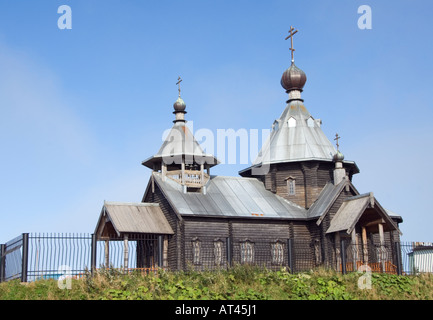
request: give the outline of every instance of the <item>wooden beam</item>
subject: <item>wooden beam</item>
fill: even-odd
[[[356,272],[357,267],[358,255],[357,237],[355,227],[352,231],[351,235],[352,241],[352,249],[353,263],[353,267]]]
[[[337,232],[335,234],[335,250],[337,266],[337,271],[338,273],[341,269],[341,258],[340,241],[340,234],[341,233]]]
[[[126,273],[128,269],[129,250],[128,241],[128,236],[126,233],[124,236],[124,269]]]
[[[362,236],[363,250],[364,264],[368,264],[368,253],[367,238],[367,234],[366,227],[362,227]]]
[[[385,253],[385,245],[383,228],[383,224],[381,223],[379,224],[378,225],[379,232],[380,246],[380,253],[379,257],[381,264],[382,272],[386,271],[385,270],[385,258],[386,260]]]
[[[167,165],[163,162],[162,161],[161,172],[162,180],[165,181],[166,181]]]
[[[367,227],[371,226],[385,223],[384,219],[380,218],[382,219],[378,219],[367,223],[363,226]]]
[[[105,248],[104,252],[105,256],[105,267],[108,268],[109,268],[109,241],[107,238],[105,241]]]

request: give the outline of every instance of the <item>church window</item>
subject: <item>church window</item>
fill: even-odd
[[[222,262],[223,252],[223,241],[219,239],[214,242],[214,253],[215,265],[220,266]]]
[[[283,264],[284,258],[284,243],[280,241],[275,241],[277,242],[271,243],[271,252],[272,264],[276,265],[280,265]]]
[[[293,177],[289,177],[287,180],[287,191],[288,195],[295,195],[296,193],[296,188],[295,179]]]
[[[192,246],[193,262],[194,265],[200,264],[201,256],[201,242],[198,238],[194,238],[192,242]]]
[[[279,121],[277,120],[275,120],[272,126],[272,130],[277,131],[279,128]]]
[[[315,122],[313,118],[311,117],[307,119],[307,126],[313,128],[315,124]]]
[[[291,117],[288,121],[288,127],[291,128],[296,127],[296,124],[297,120],[293,117]]]
[[[241,262],[242,264],[246,264],[251,263],[254,261],[254,243],[248,240],[243,242],[242,242],[240,246]]]

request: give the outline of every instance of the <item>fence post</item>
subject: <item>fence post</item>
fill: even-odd
[[[91,234],[91,273],[93,276],[96,269],[96,265],[97,247],[97,243],[96,234]]]
[[[397,269],[397,273],[398,275],[402,275],[402,266],[401,249],[401,245],[399,241],[398,240],[395,244],[396,259]]]
[[[287,239],[288,257],[288,264],[289,270],[292,274],[294,272],[294,268],[293,253],[293,239]]]
[[[0,283],[4,281],[5,277],[5,244],[1,244],[0,247]]]
[[[342,270],[342,274],[346,274],[347,273],[346,266],[346,247],[345,240],[341,240],[340,243],[341,258]]]
[[[227,265],[229,269],[232,265],[232,242],[230,237],[227,237],[226,240],[226,246],[227,264]]]
[[[21,282],[27,282],[28,261],[28,249],[29,237],[29,233],[23,233],[22,236],[22,259],[21,278]]]
[[[163,268],[163,235],[158,235],[158,267]]]

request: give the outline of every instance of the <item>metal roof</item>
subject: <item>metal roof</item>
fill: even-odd
[[[319,225],[323,218],[323,214],[328,212],[328,211],[332,205],[341,193],[342,190],[349,180],[344,178],[338,185],[334,185],[332,182],[328,182],[322,190],[317,199],[311,206],[308,211],[308,217],[310,218],[321,217],[318,222]]]
[[[158,152],[153,156],[143,161],[142,164],[152,169],[153,169],[153,163],[158,162],[165,161],[166,165],[171,163],[180,164],[183,156],[185,157],[186,163],[206,163],[211,166],[218,164],[218,160],[213,155],[204,153],[200,145],[196,140],[194,136],[184,122],[176,122],[171,129],[168,134]]]
[[[254,178],[231,177],[219,176],[212,176],[206,186],[206,193],[196,192],[190,192],[184,193],[180,184],[168,178],[162,182],[161,174],[157,172],[153,172],[154,179],[178,214],[185,215],[226,216],[241,217],[284,218],[305,219],[307,210],[265,189],[263,183]]]
[[[302,101],[298,100],[294,100],[289,102],[279,119],[274,122],[273,129],[267,141],[263,147],[257,158],[252,165],[263,163],[274,163],[316,159],[331,161],[333,156],[337,151],[325,135],[320,126],[320,120],[315,120],[307,110]]]
[[[114,228],[118,234],[123,233],[141,233],[164,234],[173,234],[173,231],[158,204],[152,203],[132,203],[110,202],[105,202],[101,214],[95,233],[97,233],[97,230],[103,230],[99,227],[107,222],[111,222]]]

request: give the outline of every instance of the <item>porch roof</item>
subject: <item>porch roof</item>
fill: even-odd
[[[364,226],[369,227],[372,231],[376,227],[378,223],[382,223],[384,226],[384,230],[396,230],[401,233],[397,226],[392,219],[376,200],[371,192],[364,194],[347,198],[343,203],[331,221],[330,226],[326,232],[327,234],[342,231],[346,231],[349,235],[355,227],[355,225],[359,222]]]
[[[126,233],[161,234],[174,234],[174,233],[158,204],[152,203],[133,203],[111,202],[104,202],[95,232],[100,237],[104,232],[107,223],[111,223],[112,226],[117,234]]]

